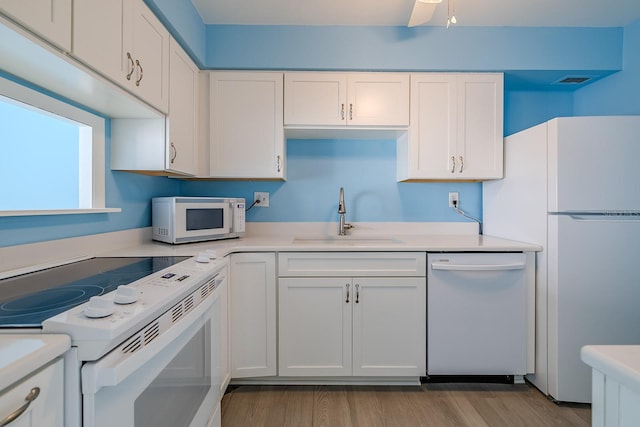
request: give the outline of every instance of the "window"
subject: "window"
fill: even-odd
[[[104,175],[105,171],[105,119],[7,79],[0,78],[0,147],[2,154],[0,158],[0,216],[15,215],[60,214],[119,211],[119,209],[105,209]]]

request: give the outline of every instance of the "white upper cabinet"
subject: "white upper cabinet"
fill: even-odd
[[[420,73],[411,75],[411,125],[407,136],[398,140],[397,177],[399,181],[414,180],[481,180],[501,178],[503,173],[503,75],[499,73]]]
[[[169,54],[170,34],[142,0],[118,0],[107,2],[95,0],[74,1],[73,10],[73,44],[72,53],[75,57],[136,95],[165,114],[168,108]]]
[[[285,73],[285,91],[284,112],[285,126],[327,127],[358,126],[369,127],[406,127],[409,123],[409,73],[345,73],[323,72],[300,72],[298,73]]]
[[[197,127],[198,113],[197,109],[198,101],[199,69],[176,41],[172,37],[170,45],[170,80],[169,115],[167,121],[169,139],[166,144],[166,169],[193,175],[197,175]]]
[[[268,72],[210,72],[210,164],[209,177],[220,178],[285,179],[285,144],[283,122],[283,74]]]
[[[71,51],[71,29],[72,7],[72,0],[0,0],[0,12],[8,16],[22,24],[34,33],[37,34],[56,46],[67,52]]]

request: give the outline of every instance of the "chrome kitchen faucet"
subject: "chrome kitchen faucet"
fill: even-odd
[[[346,236],[346,230],[353,228],[352,224],[345,223],[345,217],[346,211],[344,199],[344,191],[343,187],[340,188],[339,201],[338,209],[339,217],[339,225],[338,236]]]

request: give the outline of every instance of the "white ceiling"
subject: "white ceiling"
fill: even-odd
[[[406,26],[415,0],[191,0],[206,24],[273,25],[327,25],[370,26]],[[454,5],[458,26],[555,26],[588,27],[619,27],[624,26],[640,18],[640,0],[444,0],[437,7],[432,19],[427,25],[446,26],[448,3],[451,9]]]

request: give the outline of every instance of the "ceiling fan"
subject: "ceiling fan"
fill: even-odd
[[[413,8],[407,26],[412,27],[422,25],[430,21],[438,4],[444,0],[415,0]],[[446,26],[448,29],[450,25],[457,22],[455,15],[455,0],[453,0],[453,12],[452,14],[450,0],[447,0],[447,9],[448,9]]]

